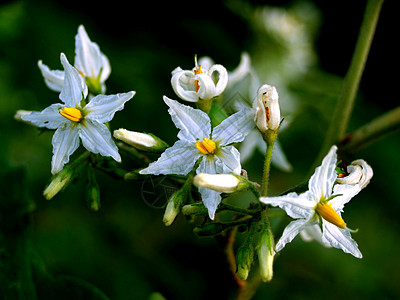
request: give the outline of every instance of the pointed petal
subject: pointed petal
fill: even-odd
[[[170,107],[169,112],[174,123],[177,128],[181,129],[178,134],[178,138],[186,141],[195,143],[197,139],[209,138],[211,130],[211,125],[210,120],[207,114],[202,111],[198,109],[194,109],[188,106],[181,104],[176,101],[164,96],[163,98],[165,103]]]
[[[314,173],[311,177],[309,181],[309,190],[314,194],[316,198],[321,199],[321,198],[328,199],[332,194],[332,189],[337,176],[335,171],[337,160],[337,156],[336,154],[337,148],[334,144],[330,150],[323,160],[321,166],[317,167]]]
[[[227,85],[228,81],[228,73],[225,67],[219,64],[216,64],[211,67],[208,71],[208,75],[209,75],[211,79],[213,77],[213,73],[218,73],[218,80],[215,85],[215,90],[213,98],[215,96],[216,96],[220,95],[225,89]]]
[[[250,109],[242,109],[242,110],[230,116],[223,121],[213,130],[212,135],[213,140],[220,141],[220,145],[227,145],[229,144],[243,141],[249,132],[253,129],[255,125],[254,120],[252,115],[253,111]]]
[[[235,147],[231,146],[225,146],[227,147],[222,147],[220,148],[220,152],[217,156],[222,163],[222,172],[218,172],[221,173],[228,173],[232,172],[239,175],[241,171],[240,154],[238,150]]]
[[[289,216],[296,219],[300,218],[309,220],[313,217],[315,212],[314,209],[316,202],[308,199],[307,196],[307,192],[300,195],[298,195],[294,192],[281,196],[273,197],[261,197],[260,201],[266,204],[269,204],[273,206],[278,206],[282,209],[286,211]]]
[[[73,122],[66,122],[63,126],[59,127],[55,132],[52,139],[53,151],[52,164],[52,168],[51,170],[52,174],[55,174],[62,170],[64,165],[69,162],[69,158],[72,153],[79,147],[79,136],[76,124],[73,124]]]
[[[300,234],[301,238],[305,241],[308,242],[314,240],[318,242],[325,247],[331,247],[331,245],[322,241],[322,232],[320,227],[319,224],[313,224],[315,225],[308,226],[301,231]]]
[[[192,71],[184,70],[183,70],[179,67],[173,71],[173,75],[171,79],[171,84],[174,91],[178,97],[184,100],[192,102],[197,102],[199,98],[199,97],[194,89],[194,82],[193,75],[194,75]]]
[[[333,247],[340,249],[347,253],[349,253],[358,258],[362,258],[362,255],[355,240],[352,239],[350,232],[346,229],[341,229],[336,226],[325,221],[323,221],[323,234],[322,239],[324,243],[329,243]]]
[[[245,139],[241,144],[239,148],[241,163],[245,163],[253,154],[255,149],[258,147],[260,139],[263,143],[265,149],[266,147],[265,146],[265,142],[263,141],[259,131],[254,129],[252,129]],[[265,150],[261,152],[265,153]]]
[[[229,79],[228,83],[229,87],[230,87],[240,81],[248,74],[251,72],[251,60],[249,54],[245,52],[244,51],[241,55],[240,63],[239,64],[233,71],[228,73],[228,77]]]
[[[118,152],[118,149],[111,137],[111,134],[107,126],[97,121],[86,118],[79,127],[80,131],[79,134],[81,138],[83,146],[89,151],[93,153],[98,153],[103,156],[110,156],[115,160],[119,162],[122,160]]]
[[[124,104],[134,96],[136,92],[132,91],[131,92],[112,95],[98,95],[91,99],[89,103],[85,106],[84,111],[87,113],[86,118],[90,118],[90,119],[99,121],[100,123],[104,123],[112,120],[113,116],[114,116],[115,112],[122,110],[124,108]]]
[[[165,174],[187,175],[192,169],[197,159],[201,156],[200,152],[196,149],[195,145],[189,144],[183,141],[178,140],[174,145],[163,152],[159,159],[155,162],[150,163],[148,167],[140,171],[140,174],[152,174],[156,175]]]
[[[278,252],[282,250],[285,246],[286,244],[291,242],[299,233],[300,232],[309,226],[312,225],[312,222],[308,222],[307,220],[301,219],[302,220],[297,220],[293,221],[287,226],[283,232],[281,237],[275,247],[275,250]]]
[[[38,62],[38,66],[44,78],[46,84],[50,89],[55,91],[57,92],[61,92],[63,86],[64,78],[64,71],[58,70],[50,70],[48,66],[44,65],[40,59]]]
[[[292,171],[292,165],[291,165],[286,157],[285,153],[284,153],[280,144],[278,140],[276,140],[273,149],[271,159],[272,164],[277,168],[283,171],[288,172]]]
[[[53,104],[39,112],[31,112],[30,114],[22,116],[21,119],[25,121],[29,121],[36,126],[40,127],[44,127],[50,129],[57,129],[65,123],[70,122],[59,113],[59,109],[64,105],[60,104]]]
[[[339,212],[343,211],[343,206],[347,203],[356,195],[361,191],[361,189],[360,185],[335,184],[333,192],[333,195],[337,195],[339,194],[342,196],[338,196],[332,199],[328,202],[332,207],[335,211],[339,211]]]
[[[109,61],[107,57],[103,54],[101,56],[102,63],[102,67],[100,79],[100,83],[104,83],[108,78],[111,73],[111,66]],[[104,90],[103,92],[105,92]]]
[[[70,65],[65,55],[66,54],[61,53],[60,58],[64,68],[65,74],[63,87],[59,96],[60,100],[64,102],[66,106],[71,107],[79,107],[81,100],[86,98],[88,92],[86,84],[84,79],[72,65]]]

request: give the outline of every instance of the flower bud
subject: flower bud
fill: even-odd
[[[203,203],[196,203],[192,204],[184,205],[182,208],[182,213],[185,215],[201,215],[208,214],[208,210],[204,205]]]
[[[250,243],[244,242],[240,248],[238,250],[236,255],[237,265],[237,271],[238,277],[242,280],[247,280],[250,270],[252,263],[253,265],[254,255],[254,249],[252,244]]]
[[[336,183],[341,184],[345,184],[354,185],[358,184],[361,188],[362,189],[366,187],[369,183],[373,175],[373,170],[364,160],[360,159],[353,161],[348,167],[347,165],[347,170],[348,174],[347,175],[346,173],[344,177],[339,177],[336,179]]]
[[[169,199],[164,213],[163,220],[165,226],[170,226],[173,222],[180,211],[181,202],[182,198],[182,191],[178,189]]]
[[[257,253],[259,261],[259,268],[261,278],[265,283],[271,280],[273,276],[273,262],[275,253],[273,247],[274,249],[274,241],[272,233],[270,230],[266,229],[261,235],[259,243],[257,247]]]
[[[67,167],[62,170],[54,175],[51,180],[49,184],[45,189],[43,193],[44,197],[48,200],[52,199],[52,198],[66,187],[71,181],[73,177],[73,173],[74,173],[72,169]]]
[[[276,131],[279,127],[280,123],[280,109],[278,101],[279,97],[275,87],[264,84],[259,89],[257,93],[257,97],[255,101],[254,106],[256,109],[256,124],[260,131],[264,133],[268,130]]]
[[[213,174],[201,173],[196,175],[193,180],[193,184],[199,187],[209,188],[219,192],[228,193],[236,192],[241,182],[237,177],[231,174]]]
[[[127,129],[122,129],[115,130],[113,134],[115,138],[120,140],[140,150],[154,152],[161,152],[165,150],[168,146],[166,143],[154,135],[126,130]]]

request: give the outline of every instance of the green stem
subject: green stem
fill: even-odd
[[[266,142],[267,146],[266,154],[265,156],[263,173],[262,182],[262,187],[261,196],[263,197],[267,196],[268,189],[269,177],[271,161],[272,153],[275,140],[277,135],[275,131],[268,130],[264,138]]]
[[[345,135],[351,115],[354,105],[355,98],[357,93],[362,75],[366,62],[377,24],[383,0],[368,0],[358,38],[351,62],[347,73],[345,77],[341,92],[336,105],[334,113],[332,118],[319,156],[315,163],[318,164],[332,145],[338,143]]]
[[[351,153],[362,148],[370,143],[375,140],[387,134],[400,128],[400,106],[382,115],[345,136],[339,145],[342,152]]]

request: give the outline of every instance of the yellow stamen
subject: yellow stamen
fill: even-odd
[[[198,68],[194,70],[194,74],[197,75],[203,73],[202,69],[201,71],[201,66],[200,64]],[[200,87],[199,82],[199,81],[200,80],[195,80],[194,84],[195,88],[195,90],[197,93]]]
[[[344,173],[339,173],[338,176],[338,178],[343,178],[347,175]]]
[[[85,78],[85,77],[84,73],[75,67],[75,68],[82,77]]]
[[[61,109],[59,109],[59,113],[64,117],[74,122],[80,122],[83,118],[81,111],[75,108],[65,107]]]
[[[340,228],[344,229],[347,225],[344,221],[339,215],[331,206],[330,204],[322,202],[319,202],[316,207],[315,209],[318,214],[328,222],[329,222],[335,225]]]
[[[207,138],[203,138],[203,141],[199,142],[196,142],[196,148],[203,154],[214,154],[214,152],[216,148],[216,143],[212,141],[213,140]]]

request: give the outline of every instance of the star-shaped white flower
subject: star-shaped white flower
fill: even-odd
[[[362,188],[358,185],[335,184],[337,177],[336,169],[337,157],[336,152],[338,147],[332,146],[329,152],[322,162],[321,166],[317,167],[308,184],[309,190],[299,195],[293,192],[286,195],[275,197],[260,197],[261,202],[282,208],[288,215],[296,220],[291,222],[285,229],[275,248],[279,252],[285,245],[293,240],[297,234],[308,228],[315,227],[317,223],[321,229],[322,243],[340,249],[358,258],[362,258],[362,255],[358,248],[357,244],[351,237],[350,231],[341,217],[341,213],[345,204],[351,200]]]
[[[222,65],[218,64],[213,65],[206,69],[200,65],[197,65],[197,61],[195,61],[195,67],[191,70],[184,70],[178,67],[172,71],[171,84],[177,96],[184,100],[192,102],[196,102],[200,100],[209,100],[221,94],[226,88],[228,81],[228,72]],[[214,83],[214,77],[218,74],[217,81]]]
[[[79,25],[78,32],[75,38],[75,67],[85,79],[90,91],[96,91],[96,94],[105,93],[106,88],[105,83],[111,72],[111,67],[108,59],[100,50],[99,46],[95,43],[91,41],[87,34],[83,25]],[[44,65],[40,59],[38,65],[41,71],[47,85],[51,89],[58,92],[61,92],[64,81],[64,71],[58,70],[50,70],[48,66]]]
[[[171,147],[164,152],[157,161],[152,163],[146,168],[140,171],[141,174],[152,174],[156,175],[163,174],[169,174],[186,175],[192,170],[197,160],[201,159],[199,166],[196,171],[198,175],[200,173],[217,174],[233,173],[239,174],[241,170],[240,158],[240,154],[236,148],[230,144],[234,143],[241,142],[249,131],[255,125],[248,109],[234,114],[222,121],[219,125],[212,129],[210,119],[208,115],[199,109],[194,109],[188,106],[181,104],[176,101],[164,96],[164,101],[169,107],[169,112],[176,127],[180,129],[178,136],[179,140]],[[214,219],[216,209],[221,200],[220,193],[210,189],[200,187],[199,190],[204,204],[208,209],[210,218]]]
[[[117,161],[121,160],[117,147],[111,138],[111,134],[105,123],[110,121],[116,112],[123,109],[125,103],[133,97],[136,92],[131,92],[112,95],[100,95],[93,97],[87,105],[85,101],[88,93],[88,90],[84,79],[73,66],[69,64],[65,55],[62,53],[60,57],[64,70],[64,80],[62,89],[59,98],[63,103],[53,104],[40,112],[32,112],[21,117],[23,121],[28,121],[39,127],[44,127],[50,129],[56,129],[52,140],[53,148],[52,167],[51,172],[54,174],[62,170],[64,164],[68,163],[70,155],[79,147],[79,137],[84,147],[92,153],[98,153],[104,156],[110,156]]]

